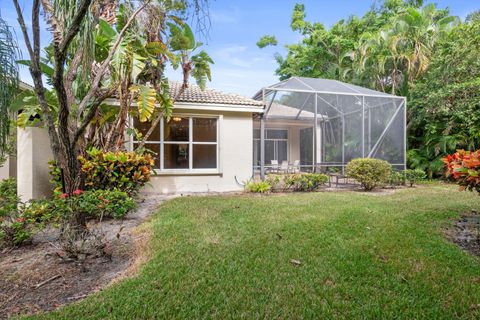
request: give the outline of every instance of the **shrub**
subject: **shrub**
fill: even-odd
[[[278,190],[282,188],[282,176],[280,175],[272,174],[268,174],[266,177],[265,181],[271,186],[271,190],[273,191]]]
[[[18,205],[20,201],[19,197],[17,195],[17,185],[16,180],[12,178],[1,180],[0,185],[0,218],[9,215],[12,211],[16,211]]]
[[[358,181],[366,191],[372,190],[379,185],[387,181],[391,173],[391,165],[387,162],[383,160],[376,159],[370,158],[357,158],[359,159],[354,159],[347,164],[346,170],[347,176],[352,178]]]
[[[446,172],[446,176],[457,182],[463,190],[477,191],[480,195],[480,150],[473,152],[462,150],[458,150],[457,152],[442,159],[447,168]]]
[[[93,190],[91,191],[87,191],[83,193],[78,202],[80,209],[85,211],[86,215],[91,217],[102,218],[106,217],[110,218],[119,219],[123,218],[136,207],[135,201],[124,192],[116,190]]]
[[[392,170],[388,179],[388,184],[391,186],[400,186],[405,184],[405,176],[403,172],[396,171]]]
[[[140,154],[133,152],[106,152],[93,148],[87,151],[87,157],[80,156],[79,159],[82,171],[85,175],[85,190],[119,190],[127,193],[128,195],[133,196],[150,180],[152,168],[154,164],[154,160],[150,154]],[[50,173],[52,177],[51,181],[54,185],[56,194],[61,194],[62,190],[61,185],[60,171],[54,162],[50,162]]]
[[[317,190],[320,186],[328,181],[328,176],[323,174],[309,173],[302,174],[296,174],[274,175],[271,174],[267,176],[266,181],[270,184],[272,191],[285,191],[289,190],[296,191],[312,191]]]
[[[88,157],[79,157],[82,170],[85,174],[85,185],[87,189],[119,190],[125,192],[130,195],[135,195],[150,179],[152,168],[154,164],[154,160],[150,154],[145,154],[141,155],[134,152],[103,152],[94,148],[87,151]]]
[[[295,175],[294,179],[295,181],[293,185],[294,190],[299,191],[312,191],[317,190],[320,186],[328,181],[328,176],[321,174],[311,173],[308,173],[304,174]]]
[[[420,169],[408,169],[403,171],[404,176],[406,181],[409,183],[410,187],[414,187],[412,186],[419,181],[424,180],[426,177],[426,175],[424,171]]]
[[[248,192],[257,193],[266,193],[270,191],[271,190],[271,186],[267,181],[263,181],[259,180],[261,181],[250,181],[246,184],[245,188]]]

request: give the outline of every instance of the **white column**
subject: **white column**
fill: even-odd
[[[53,155],[51,151],[47,129],[36,127],[28,127],[24,129],[17,128],[17,192],[22,201],[27,201],[31,199],[37,199],[50,196],[53,188],[49,181],[50,177],[48,167],[48,162],[53,159]]]

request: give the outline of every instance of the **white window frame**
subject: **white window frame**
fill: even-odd
[[[189,141],[164,141],[164,128],[165,122],[162,117],[157,130],[160,130],[160,141],[150,140],[145,141],[145,144],[160,144],[160,153],[158,156],[160,160],[160,168],[154,168],[155,173],[160,175],[164,174],[167,175],[200,174],[221,174],[222,165],[221,164],[221,129],[223,121],[223,115],[199,114],[193,114],[173,113],[171,118],[175,117],[188,118],[189,124]],[[164,169],[164,148],[165,144],[188,144],[189,152],[188,151],[189,163],[189,167],[186,169]],[[193,141],[193,118],[199,118],[216,119],[216,142],[199,142]],[[216,168],[207,168],[203,169],[199,168],[193,168],[193,145],[216,145]],[[133,150],[134,144],[140,142],[133,139],[131,139],[130,149]],[[131,127],[134,127],[133,118],[130,119]]]
[[[265,128],[265,141],[273,141],[274,143],[274,153],[277,159],[278,157],[278,153],[277,146],[279,141],[286,142],[287,144],[287,161],[291,160],[290,159],[290,130],[288,129],[280,128],[276,128],[272,127],[274,128]],[[266,138],[268,137],[267,132],[271,130],[287,131],[287,137],[286,139],[280,138]],[[260,138],[254,138],[254,142],[260,143]],[[261,130],[258,128],[254,128],[254,130]],[[253,159],[254,163],[255,163],[257,159]],[[256,168],[261,166],[254,166]],[[267,166],[270,164],[266,164]]]

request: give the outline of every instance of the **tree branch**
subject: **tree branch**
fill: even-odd
[[[99,97],[96,100],[92,105],[89,110],[89,111],[83,120],[80,126],[76,131],[72,142],[75,145],[78,141],[90,122],[92,121],[95,115],[98,108],[104,100],[110,97],[116,92],[118,85],[114,85],[113,87],[108,90],[103,94]]]
[[[40,59],[40,54],[39,49],[32,49],[32,48],[28,33],[22,12],[19,5],[18,0],[12,0],[16,9],[19,24],[23,34],[24,38],[31,60],[30,72],[34,83],[35,92],[38,98],[40,106],[44,115],[49,134],[51,145],[55,160],[59,161],[60,149],[59,139],[55,127],[55,123],[49,108],[49,106],[45,97],[45,90],[43,84],[39,61]],[[32,14],[37,16],[32,18],[35,40],[35,48],[39,47],[39,14],[38,6],[39,4],[37,0],[32,11]]]

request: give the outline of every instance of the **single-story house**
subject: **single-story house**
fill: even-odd
[[[155,173],[144,192],[173,193],[242,191],[244,182],[256,176],[263,177],[268,170],[319,171],[341,172],[348,161],[356,157],[375,157],[387,160],[399,169],[405,167],[405,118],[406,102],[403,98],[332,80],[293,77],[274,85],[263,88],[252,98],[210,89],[202,90],[193,84],[176,100],[170,121],[163,120],[147,142],[146,147],[158,154],[155,163]],[[16,172],[19,193],[23,199],[38,198],[48,195],[50,188],[47,162],[52,158],[47,131],[39,126],[17,130],[17,147]],[[149,122],[143,123],[131,118],[131,125],[144,134],[149,128]],[[176,96],[180,83],[172,82],[170,86],[172,96]],[[137,146],[137,141],[127,141],[127,148],[132,150]],[[119,102],[115,100],[108,100],[112,106]]]

